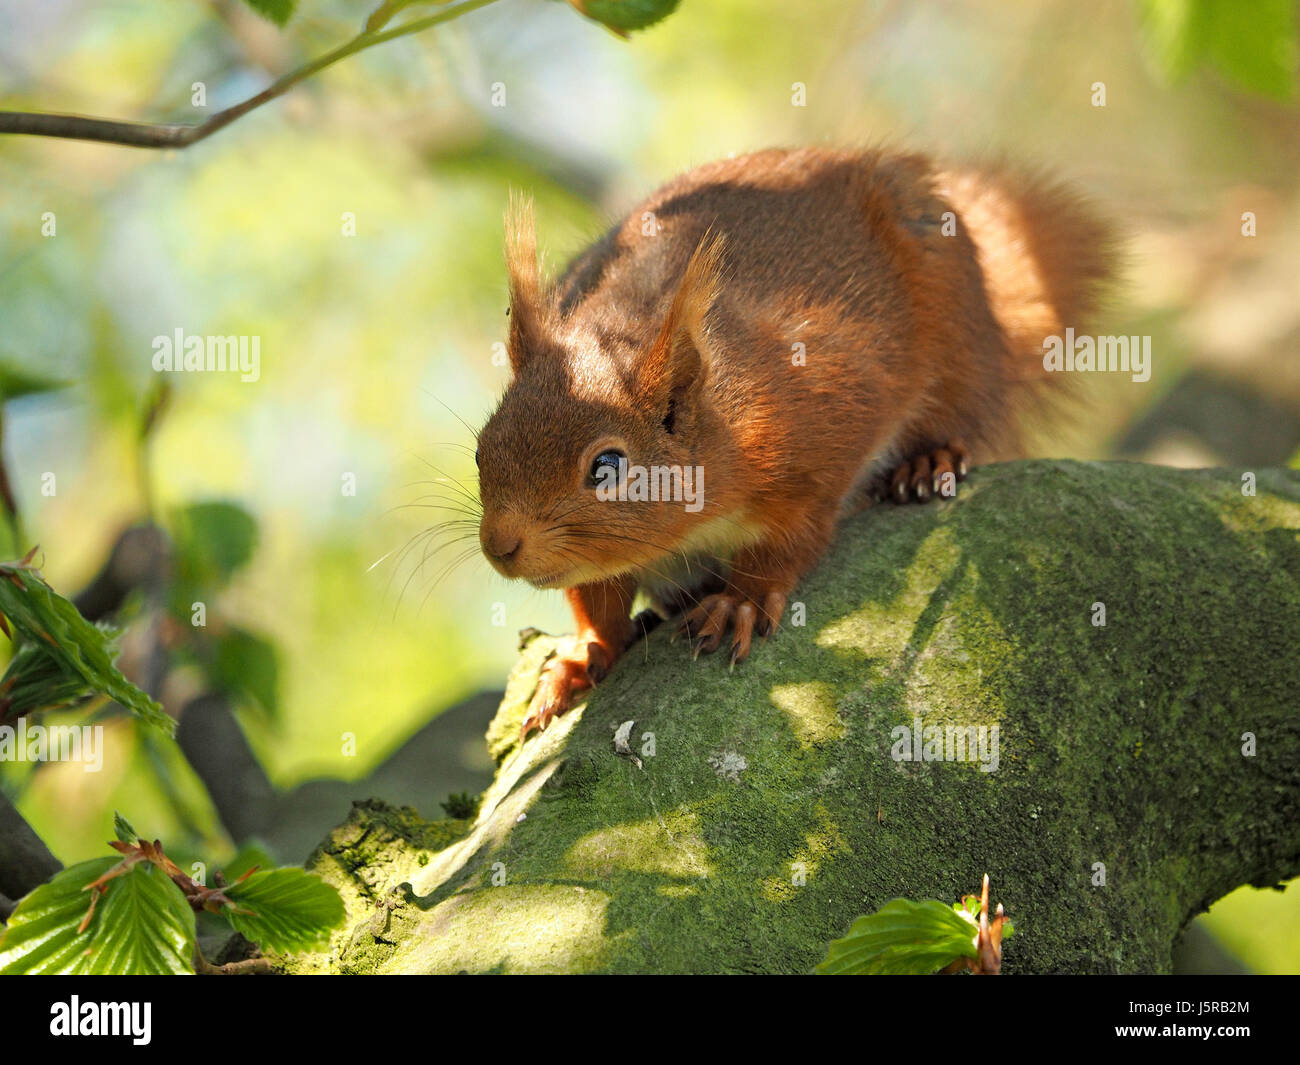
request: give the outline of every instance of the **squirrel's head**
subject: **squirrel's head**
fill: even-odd
[[[698,464],[707,450],[699,436],[707,417],[701,406],[707,371],[704,318],[717,292],[720,244],[704,242],[692,257],[659,323],[640,341],[601,327],[598,312],[578,312],[561,319],[552,294],[540,280],[530,204],[514,201],[507,220],[507,240],[510,298],[508,349],[513,377],[498,407],[479,435],[476,456],[482,512],[479,543],[497,572],[547,588],[569,587],[648,567],[679,548],[695,526],[711,517]]]

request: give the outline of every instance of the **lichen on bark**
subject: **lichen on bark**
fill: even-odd
[[[1258,470],[1256,495],[1243,495],[1240,474],[1123,464],[1038,461],[977,469],[954,502],[872,509],[845,523],[828,555],[794,594],[805,624],[787,624],[733,673],[723,655],[693,659],[662,630],[630,652],[584,706],[519,746],[518,731],[539,668],[556,643],[540,636],[525,648],[488,737],[500,767],[473,824],[430,822],[376,803],[358,805],[311,862],[345,893],[350,921],[328,953],[289,961],[289,968],[317,972],[809,972],[856,917],[897,896],[951,900],[976,890],[985,871],[1018,929],[1005,954],[1003,972],[1167,972],[1174,938],[1190,918],[1240,883],[1274,884],[1300,868],[1300,473]],[[898,761],[896,728],[998,726],[997,770],[972,761]],[[612,735],[627,720],[643,769],[614,751]]]

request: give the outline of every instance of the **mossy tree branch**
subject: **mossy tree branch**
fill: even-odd
[[[328,954],[293,961],[295,969],[356,972],[499,971],[808,972],[856,917],[898,896],[955,901],[988,874],[1018,929],[1003,958],[1003,972],[1167,972],[1174,939],[1193,916],[1239,884],[1274,885],[1300,869],[1300,473],[1258,470],[1256,495],[1243,495],[1240,473],[1098,463],[1032,462],[978,469],[953,503],[874,509],[847,523],[828,557],[797,591],[807,624],[790,623],[731,675],[719,655],[695,662],[662,631],[627,656],[584,706],[518,748],[518,725],[551,639],[535,639],[525,651],[488,738],[501,766],[473,825],[430,821],[374,803],[359,805],[316,855],[312,865],[345,892],[351,922]],[[969,761],[898,761],[898,732],[921,720],[923,727],[999,727],[997,770]],[[627,720],[643,770],[613,750],[612,732]]]

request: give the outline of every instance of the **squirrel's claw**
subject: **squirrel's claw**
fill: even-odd
[[[551,720],[568,708],[561,706],[552,701],[548,701],[537,707],[535,699],[521,727],[520,742],[525,741],[532,730],[545,731]]]
[[[686,631],[692,638],[693,658],[697,660],[700,653],[711,653],[717,649],[727,629],[737,605],[737,599],[729,594],[717,594],[707,597],[683,619],[678,631]]]
[[[729,671],[745,660],[750,653],[754,631],[765,637],[775,629],[785,605],[785,594],[773,591],[765,595],[762,607],[750,599],[735,592],[718,593],[702,600],[679,624],[677,631],[691,636],[693,660],[703,653],[711,653],[718,649],[728,629],[733,632],[729,657]]]
[[[751,647],[751,642],[756,623],[759,619],[759,610],[755,604],[747,600],[740,604],[735,613],[733,629],[733,640],[731,649],[729,670],[734,670],[735,665],[742,662],[748,657]]]
[[[544,668],[521,728],[520,740],[522,744],[532,730],[544,731],[552,720],[571,708],[576,693],[590,689],[607,675],[611,664],[608,654],[595,641],[585,644],[585,656],[578,655],[553,658]]]

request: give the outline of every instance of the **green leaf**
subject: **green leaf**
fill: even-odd
[[[78,681],[93,693],[105,694],[144,721],[171,735],[176,725],[159,704],[125,678],[114,665],[113,631],[94,625],[81,616],[72,603],[55,593],[32,567],[20,564],[0,564],[0,611],[25,642],[12,659],[0,685],[0,713],[11,713],[21,706],[57,704],[65,700]],[[27,651],[29,644],[40,650]]]
[[[119,812],[115,811],[114,816],[114,829],[116,838],[123,843],[135,844],[139,838],[133,827]]]
[[[249,7],[282,28],[288,21],[294,12],[297,0],[245,0]]]
[[[328,943],[330,931],[342,924],[345,917],[343,902],[336,889],[314,874],[298,868],[282,868],[255,873],[224,891],[226,896],[251,913],[224,912],[235,929],[267,951],[284,952],[324,948]]]
[[[27,395],[53,391],[70,386],[71,382],[58,379],[20,367],[13,365],[6,361],[0,361],[0,403]]]
[[[620,33],[644,29],[665,18],[677,8],[679,0],[568,0],[572,5],[585,16]]]
[[[114,857],[86,861],[64,870],[27,895],[16,908],[0,941],[0,974],[192,974],[195,933],[195,917],[181,890],[155,865],[143,861],[108,882],[85,932],[76,931],[91,905],[91,893],[83,889],[119,863]]]
[[[894,898],[874,914],[859,918],[845,937],[831,943],[826,958],[815,970],[821,974],[928,974],[938,971],[959,957],[976,958],[976,928],[970,920],[959,915],[952,907],[936,900],[917,901]]]
[[[243,629],[229,627],[215,641],[215,654],[208,676],[215,686],[226,692],[248,696],[269,716],[274,717],[278,709],[278,659],[275,647],[268,641]]]

